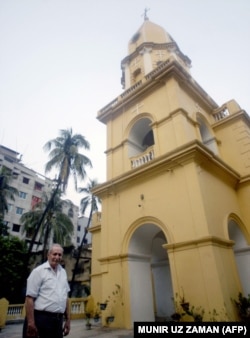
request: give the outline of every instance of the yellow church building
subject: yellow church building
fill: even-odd
[[[194,79],[190,72],[191,60],[183,54],[174,40],[163,28],[149,20],[145,14],[144,22],[128,43],[128,55],[121,61],[123,93],[98,112],[97,119],[106,125],[107,135],[106,155],[107,181],[93,189],[93,194],[102,199],[102,212],[94,215],[91,229],[93,250],[92,259],[91,292],[96,302],[101,303],[108,301],[106,309],[102,311],[103,323],[110,314],[115,314],[114,327],[132,328],[135,321],[168,320],[176,310],[175,306],[183,297],[193,308],[202,309],[206,321],[220,320],[233,321],[238,319],[233,300],[237,299],[240,291],[247,296],[250,291],[250,118],[234,99],[219,106]],[[213,316],[215,310],[217,318]]]

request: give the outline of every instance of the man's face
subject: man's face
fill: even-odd
[[[56,268],[61,261],[62,259],[63,252],[62,248],[54,246],[56,247],[51,248],[53,249],[48,253],[48,259],[50,266],[54,269]]]

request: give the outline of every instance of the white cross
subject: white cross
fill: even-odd
[[[136,105],[132,111],[133,114],[136,115],[140,113],[140,108],[144,107],[143,106],[143,104],[140,103],[136,104]]]
[[[141,15],[145,17],[144,18],[145,21],[148,20],[147,12],[151,9],[149,8],[145,8],[144,11],[145,12]]]

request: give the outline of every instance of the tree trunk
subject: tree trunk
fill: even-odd
[[[71,283],[70,284],[70,288],[69,297],[71,297],[73,291],[74,281],[75,283],[75,278],[81,254],[82,248],[86,238],[92,217],[93,210],[93,206],[91,206],[91,209],[87,225],[85,229],[85,231],[82,240],[78,249],[78,251],[76,261],[72,275]]]

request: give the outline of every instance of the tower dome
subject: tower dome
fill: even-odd
[[[137,47],[145,43],[165,44],[174,42],[174,41],[170,35],[160,26],[154,23],[149,20],[145,20],[144,22],[138,30],[133,36],[129,42],[128,46],[128,50],[129,54],[130,54],[136,51]]]
[[[121,63],[122,73],[121,83],[124,89],[127,89],[142,79],[152,71],[162,65],[163,62],[176,60],[188,73],[191,65],[191,62],[189,58],[181,52],[177,44],[168,32],[166,32],[164,28],[152,22],[145,15],[143,24],[131,38],[128,44],[128,56],[123,59]]]

